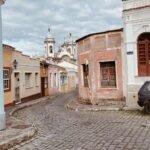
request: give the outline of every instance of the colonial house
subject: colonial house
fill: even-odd
[[[12,77],[12,68],[13,56],[14,48],[11,46],[7,45],[3,45],[3,75],[4,91],[4,96],[5,104],[6,106],[13,105],[14,101],[13,100],[13,92]]]
[[[124,37],[123,66],[123,73],[124,83],[123,81],[124,89],[124,95],[126,98],[126,105],[129,107],[135,108],[137,107],[138,93],[139,90],[144,83],[146,81],[150,81],[150,0],[122,0],[123,2],[123,12],[124,32]]]
[[[13,69],[13,81],[12,79],[13,88],[14,98],[15,103],[18,103],[35,99],[40,97],[41,95],[41,87],[40,82],[41,84],[40,73],[40,60],[38,59],[32,58],[26,55],[22,54],[22,52],[18,51],[15,50],[13,56],[13,63],[14,61],[16,65],[15,66]]]
[[[15,48],[9,45],[5,45],[4,43],[3,48],[3,73],[4,93],[5,102],[5,106],[13,105],[19,103],[26,101],[32,100],[37,98],[41,97],[41,87],[40,82],[41,84],[40,75],[40,61],[39,59],[35,59],[23,54],[22,53],[22,52],[15,50]]]
[[[90,34],[83,37],[77,40],[78,52],[78,61],[79,83],[79,91],[80,101],[83,102],[93,104],[109,104],[124,103],[123,93],[122,74],[122,47],[123,33],[123,29],[116,29],[118,30],[113,30],[102,32]]]

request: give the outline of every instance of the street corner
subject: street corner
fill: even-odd
[[[66,108],[71,110],[80,111],[94,111],[92,112],[101,111],[122,111],[124,107],[124,104],[108,105],[94,105],[86,104],[79,102],[79,100],[77,99],[73,99],[75,100],[71,100],[66,104]]]

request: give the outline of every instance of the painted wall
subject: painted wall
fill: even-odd
[[[10,46],[6,45],[3,45],[3,67],[6,68],[4,67],[9,68],[11,69],[12,67],[13,58],[13,54],[14,48]],[[8,105],[13,104],[13,91],[12,90],[13,86],[11,83],[11,89],[9,91],[5,91],[4,93],[5,105]],[[11,82],[12,80],[12,74],[11,76]]]
[[[124,10],[123,11],[124,31],[124,41],[123,62],[124,82],[123,80],[124,86],[124,95],[126,98],[126,103],[128,107],[138,108],[139,107],[137,104],[138,96],[138,92],[140,88],[144,83],[145,81],[150,80],[150,77],[139,77],[138,72],[138,67],[137,48],[137,39],[139,35],[145,32],[150,32],[150,1],[148,0],[137,0],[135,1],[123,1],[123,6]]]
[[[101,100],[121,100],[123,99],[123,95],[122,74],[122,39],[122,30],[117,31],[119,32],[111,32],[93,35],[92,35],[77,42],[78,46],[78,61],[79,67],[78,65],[79,71],[78,69],[79,75],[78,73],[79,79],[79,94],[82,102],[83,101],[90,102],[94,104],[99,104]],[[113,88],[103,88],[101,87],[100,76],[100,62],[106,62],[108,61],[113,61],[115,62],[116,70],[116,82],[117,86]],[[82,64],[86,64],[88,61],[89,69],[89,78],[88,83],[89,81],[89,87],[84,87],[83,82],[83,71]]]
[[[20,88],[20,98],[22,99],[39,94],[41,93],[41,87],[40,82],[41,84],[40,75],[40,61],[39,59],[35,59],[31,58],[28,56],[24,55],[19,51],[14,51],[13,59],[17,61],[18,63],[17,67],[18,68],[14,69],[13,74],[13,82],[15,82],[15,78],[14,74],[17,73],[19,73],[20,79],[19,78],[20,84],[19,82]],[[30,87],[26,87],[25,84],[25,73],[31,73],[31,85]],[[35,85],[35,76],[36,72],[38,74],[38,78],[37,85]],[[15,87],[13,87],[13,93],[15,93]],[[15,100],[15,96],[14,94],[14,98]],[[15,83],[12,84],[15,85]]]

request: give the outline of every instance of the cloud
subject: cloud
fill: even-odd
[[[63,42],[65,37],[71,32],[75,40],[80,37],[93,32],[98,32],[114,28],[122,27],[122,17],[121,19],[122,11],[122,2],[119,0],[103,0],[103,2],[100,0],[93,0],[95,1],[87,0],[82,1],[80,0],[59,0],[59,2],[55,0],[46,0],[42,1],[38,0],[36,1],[26,0],[22,1],[18,0],[7,0],[5,4],[2,9],[3,21],[3,37],[4,43],[9,44],[13,46],[27,54],[44,54],[44,40],[47,34],[47,29],[50,25],[52,34],[56,40],[56,44],[59,45]]]
[[[17,41],[13,42],[15,41],[6,41],[6,43],[10,44],[8,45],[13,45],[14,47],[18,47],[15,49],[20,51],[25,50],[23,52],[24,54],[33,55],[39,55],[44,54],[43,47],[44,46],[40,46],[39,48],[39,43],[35,41],[34,40],[34,45],[33,42],[24,40],[21,40]]]

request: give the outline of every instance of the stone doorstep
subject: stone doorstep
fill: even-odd
[[[0,150],[6,150],[13,147],[14,146],[22,143],[23,142],[30,140],[37,132],[39,130],[33,125],[35,124],[30,125],[27,129],[23,129],[23,133],[21,129],[19,133],[22,132],[21,134],[16,135],[17,129],[13,129],[13,126],[17,126],[18,125],[14,125],[18,123],[19,121],[18,126],[24,126],[25,124],[21,121],[13,116],[16,112],[20,110],[25,108],[30,107],[39,103],[42,101],[45,101],[49,99],[52,99],[62,94],[60,94],[59,92],[59,94],[51,96],[47,96],[47,97],[40,98],[36,100],[24,103],[22,103],[18,105],[14,108],[13,109],[13,110],[9,112],[9,116],[10,118],[8,120],[11,118],[12,120],[13,118],[13,125],[7,129],[1,132],[4,132],[8,130],[12,130],[12,136],[8,135],[8,139],[1,142],[0,143]],[[14,137],[12,137],[13,135],[14,133]]]

